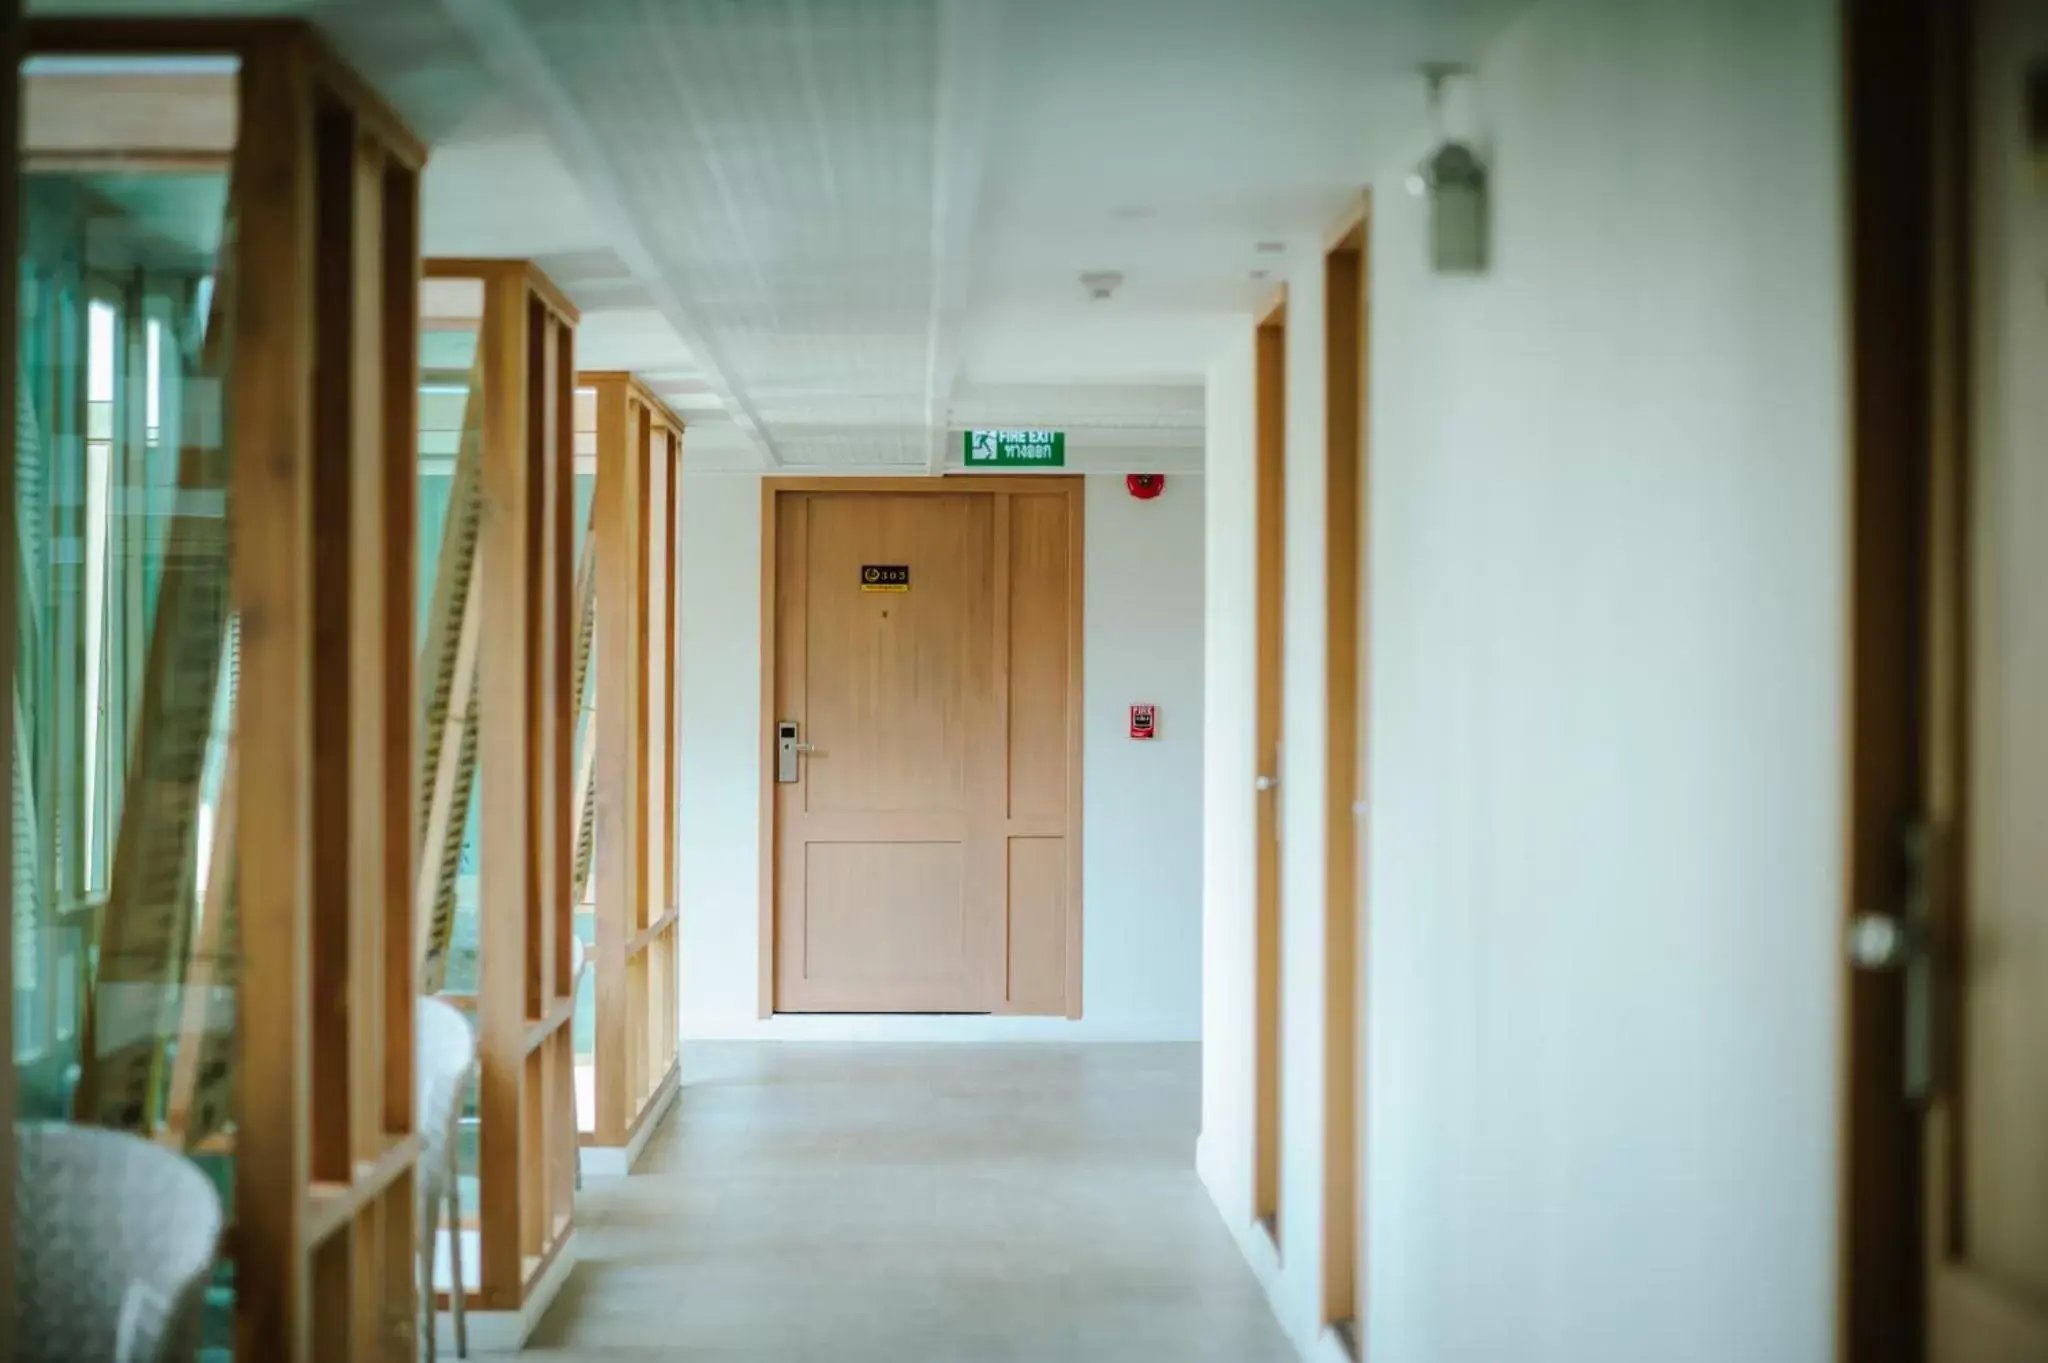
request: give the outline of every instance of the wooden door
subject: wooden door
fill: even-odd
[[[1359,1357],[1362,1291],[1360,1138],[1365,1128],[1361,1118],[1362,927],[1366,912],[1363,874],[1363,785],[1367,671],[1363,657],[1368,479],[1366,442],[1369,216],[1363,203],[1335,237],[1325,259],[1323,329],[1325,360],[1325,478],[1323,514],[1326,551],[1324,692],[1326,704],[1325,789],[1323,1168],[1322,1282],[1324,1319],[1353,1358]]]
[[[779,735],[771,732],[767,757],[773,798],[774,1008],[784,1012],[1072,1012],[1078,1010],[1078,563],[1079,501],[1065,480],[1012,480],[1009,490],[771,490],[776,592],[771,726],[794,725],[800,753],[783,772]]]
[[[1280,761],[1284,738],[1284,661],[1286,437],[1285,406],[1286,318],[1284,297],[1257,326],[1255,337],[1256,445],[1256,736],[1255,1099],[1253,1216],[1278,1246],[1282,1174],[1281,1144],[1282,1058],[1282,926],[1280,822]]]
[[[1844,1358],[1850,1363],[2035,1363],[2048,1358],[2048,892],[2048,594],[2048,186],[2048,13],[2034,0],[1857,0],[1849,28],[1855,350],[1852,620],[1851,963]]]
[[[2048,418],[2048,147],[2028,148],[2022,98],[2029,63],[2048,62],[2048,11],[2034,0],[1978,0],[1975,32],[1963,35],[1967,189],[1952,307],[1937,312],[1966,343],[1937,357],[1937,403],[1950,393],[1961,411],[1935,449],[1930,747],[1926,799],[1937,838],[1932,887],[1942,935],[1955,948],[1947,1005],[1932,1020],[1938,1059],[1925,1126],[1926,1290],[1930,1363],[2035,1363],[2048,1358],[2048,837]]]

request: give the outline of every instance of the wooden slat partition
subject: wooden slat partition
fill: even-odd
[[[477,760],[476,699],[481,613],[473,586],[481,514],[482,348],[480,344],[469,383],[424,646],[420,661],[423,706],[419,813],[423,851],[416,887],[420,988],[427,993],[438,993],[445,983],[456,908],[457,874]]]
[[[596,1119],[583,1144],[606,1148],[626,1147],[661,1107],[676,1079],[678,1027],[674,799],[677,745],[674,675],[677,520],[682,425],[673,414],[629,373],[589,372],[579,380],[596,395],[597,477],[592,513],[597,671],[593,781],[596,912]]]
[[[576,613],[573,552],[573,415],[575,310],[543,273],[524,261],[433,260],[424,272],[437,297],[460,293],[436,287],[449,280],[481,285],[476,384],[477,488],[482,508],[468,608],[476,617],[475,701],[468,719],[480,752],[478,982],[475,1011],[479,1045],[480,1288],[469,1300],[484,1310],[519,1310],[565,1245],[572,1227],[575,1135],[570,947],[575,819],[572,758]]]
[[[207,1144],[234,1159],[235,1351],[247,1359],[409,1359],[415,1355],[412,905],[412,623],[419,174],[425,149],[305,24],[285,20],[35,19],[26,26],[28,53],[234,57],[233,233],[222,242],[220,299],[226,331],[219,403],[227,436],[224,527],[234,546],[221,609],[241,621],[231,798],[236,828],[216,845],[233,853],[209,882],[222,981],[238,988],[233,1044],[191,1074],[181,1102],[195,1125],[217,1085],[232,1129]],[[130,1120],[131,1089],[94,1080],[82,1111]],[[131,147],[112,147],[121,174],[143,174]],[[193,675],[219,668],[219,634],[209,664],[193,645]],[[165,844],[189,862],[182,832]],[[138,732],[138,753],[160,739]]]

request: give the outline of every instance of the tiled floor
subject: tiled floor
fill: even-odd
[[[528,1349],[538,1359],[817,1363],[1280,1363],[1293,1357],[1190,1166],[1198,1111],[1198,1054],[1193,1046],[1068,1047],[700,1045],[685,1047],[684,1093],[632,1179],[587,1183],[579,1203],[581,1262]]]

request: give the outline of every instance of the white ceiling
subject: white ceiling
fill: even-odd
[[[429,254],[532,256],[583,309],[579,364],[640,371],[683,415],[693,467],[934,468],[957,456],[951,431],[975,424],[1066,428],[1083,463],[1186,467],[1200,456],[1202,372],[1217,346],[1300,251],[1311,248],[1369,171],[1422,127],[1421,60],[1471,58],[1524,0],[217,0],[31,0],[31,10],[306,12],[432,143],[423,221]],[[1111,301],[1090,302],[1077,276],[1101,268],[1127,277]]]

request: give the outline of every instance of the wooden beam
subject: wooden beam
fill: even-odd
[[[385,1027],[411,1011],[394,1016],[386,1009],[384,938],[390,928],[392,884],[409,889],[411,825],[391,818],[392,807],[408,804],[413,788],[408,719],[416,701],[411,688],[413,578],[395,571],[393,545],[413,539],[413,528],[391,512],[394,494],[409,502],[416,476],[412,459],[392,459],[386,413],[384,219],[385,151],[379,143],[358,135],[351,118],[346,153],[351,244],[346,334],[347,486],[350,537],[347,606],[349,664],[347,905],[349,922],[349,1116],[347,1138],[352,1164],[377,1154],[386,1145]],[[411,374],[393,374],[403,392],[417,393]],[[396,927],[409,944],[410,915],[400,915]],[[409,322],[417,302],[406,301],[404,315]]]
[[[554,313],[572,326],[580,320],[580,312],[549,276],[530,261],[522,259],[438,257],[425,261],[425,275],[430,279],[455,277],[480,279],[489,284],[517,281],[532,292],[545,309]]]
[[[554,341],[551,358],[549,423],[546,434],[553,500],[549,509],[553,550],[547,567],[554,604],[548,644],[552,676],[548,702],[555,726],[552,759],[554,860],[542,908],[550,919],[547,996],[567,998],[574,994],[574,912],[577,895],[573,868],[579,813],[574,797],[576,727],[578,719],[576,680],[577,637],[582,623],[575,587],[576,376],[574,327],[560,313],[549,319]],[[573,1086],[567,1086],[564,1113],[570,1125],[564,1136],[568,1150],[574,1148]],[[564,1063],[573,1064],[573,1047],[568,1049]]]
[[[488,1213],[481,1227],[480,1277],[484,1290],[518,1297],[521,1290],[521,1150],[524,1122],[527,926],[536,891],[532,856],[530,707],[535,643],[530,595],[534,568],[528,536],[533,515],[528,451],[527,292],[523,272],[497,271],[487,281],[486,314],[481,334],[483,418],[480,472],[482,497],[493,513],[482,522],[478,552],[482,632],[479,708],[480,747],[489,754],[493,777],[482,786],[479,949],[486,964],[479,982],[480,1176]]]
[[[235,72],[224,70],[175,73],[95,70],[91,72],[39,71],[21,80],[23,152],[33,159],[76,158],[143,165],[161,162],[173,168],[194,160],[220,162],[235,150],[239,115]]]
[[[385,658],[412,661],[418,550],[415,465],[419,435],[418,405],[420,262],[420,167],[392,160],[384,164],[382,206],[382,385],[385,541]],[[385,811],[384,962],[385,990],[384,1131],[407,1132],[417,1128],[414,1030],[418,968],[413,891],[420,857],[410,765],[415,743],[413,695],[418,679],[410,664],[401,677],[393,667],[387,677],[385,774],[396,790]],[[403,1236],[393,1227],[392,1237],[411,1244],[411,1200],[405,1203]]]
[[[596,1134],[599,1145],[623,1146],[629,1116],[629,1030],[640,1023],[632,1014],[628,983],[629,942],[641,927],[645,880],[645,793],[639,717],[644,713],[644,604],[645,450],[628,387],[613,379],[598,382],[598,449],[592,537],[596,545],[596,648],[598,652],[595,801],[596,877]]]
[[[354,651],[358,527],[353,495],[356,414],[352,378],[354,302],[354,254],[346,249],[314,251],[311,505],[312,791],[313,870],[310,931],[311,1009],[311,1178],[320,1182],[346,1181],[353,1163],[354,1085],[350,1016],[356,1004],[355,971],[361,944],[353,903],[357,696],[363,689]],[[344,109],[322,102],[313,115],[315,245],[346,246],[353,232],[355,179],[353,126]]]
[[[238,538],[232,573],[243,616],[242,834],[238,840],[238,892],[265,910],[241,923],[244,968],[238,1034],[240,1080],[236,1172],[238,1234],[236,1355],[294,1361],[311,1353],[312,1292],[305,1239],[310,1160],[308,1132],[310,1045],[313,701],[310,537],[313,479],[308,376],[312,371],[312,94],[305,62],[281,56],[242,64],[238,258],[243,279],[235,307],[236,371],[231,400],[238,447],[265,454],[235,461],[233,473]]]

